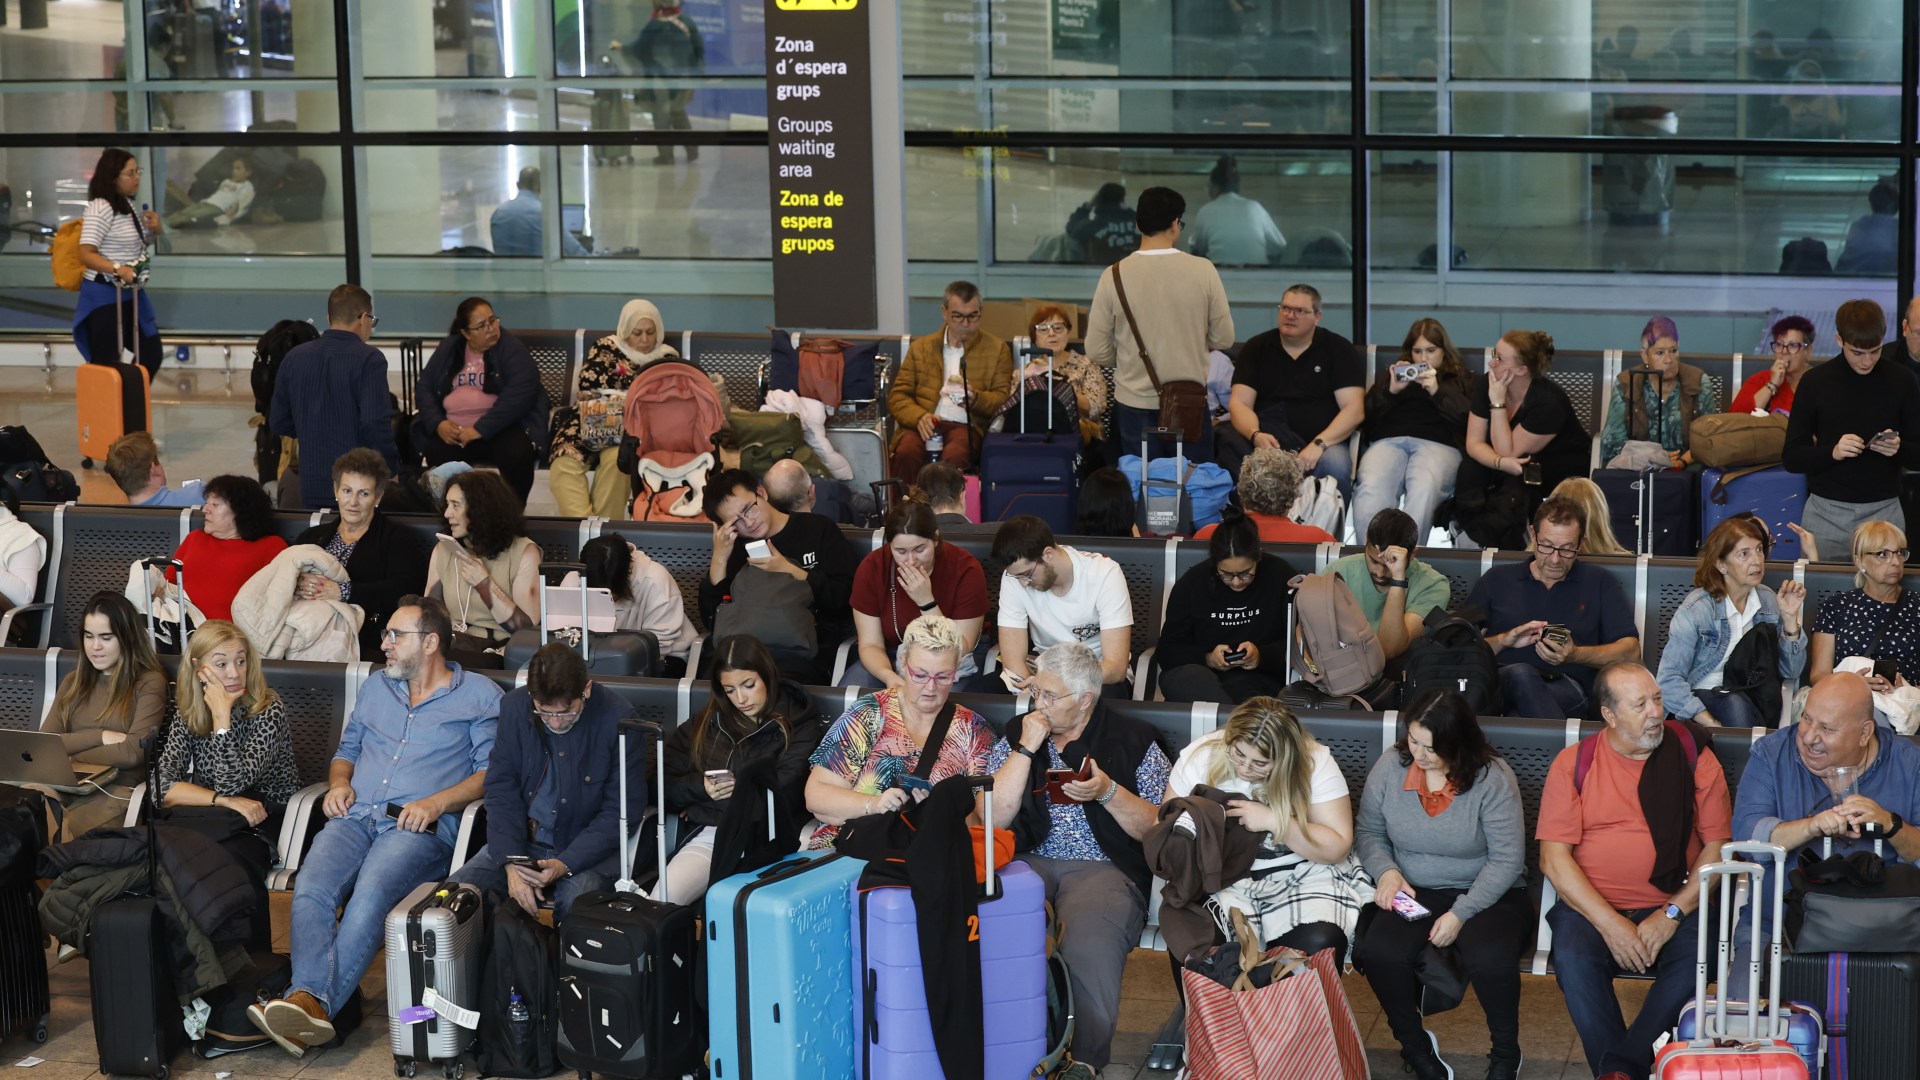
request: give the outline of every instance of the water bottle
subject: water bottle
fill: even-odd
[[[510,987],[508,1014],[509,1021],[513,1023],[520,1023],[530,1021],[530,1011],[522,996],[516,987]]]
[[[533,1055],[530,1009],[516,986],[510,986],[508,1010],[508,1042],[515,1060],[521,1062],[531,1062]]]

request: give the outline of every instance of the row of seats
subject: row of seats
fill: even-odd
[[[81,610],[97,590],[123,591],[132,561],[169,554],[201,522],[200,511],[69,504],[25,504],[21,516],[49,539],[49,556],[37,594],[46,608],[26,618],[38,620],[24,640],[42,646],[76,647]],[[697,623],[697,586],[711,564],[711,529],[703,523],[616,521],[599,519],[527,518],[527,531],[548,561],[574,561],[584,541],[603,533],[623,536],[666,568],[679,584],[690,619]],[[1151,538],[1067,538],[1062,542],[1115,559],[1125,575],[1134,608],[1132,655],[1145,659],[1157,641],[1169,593],[1179,576],[1207,559],[1205,541]],[[1693,588],[1694,561],[1675,558],[1581,556],[1617,579],[1632,606],[1649,668],[1656,668],[1673,613]],[[1497,564],[1526,559],[1524,551],[1422,549],[1417,556],[1450,579],[1454,604],[1464,600],[1481,574]],[[1807,586],[1809,617],[1826,599],[1854,588],[1852,567],[1839,564],[1769,563],[1768,580],[1774,584],[1791,577]],[[1287,560],[1297,572],[1315,572],[1359,548],[1334,544],[1269,544],[1267,549]],[[989,564],[992,534],[988,526],[954,530],[948,540]],[[325,513],[278,513],[275,530],[288,540],[327,518]],[[392,518],[430,544],[445,523],[426,515],[396,515]],[[850,542],[862,554],[881,545],[879,530],[842,527]],[[988,564],[989,596],[997,596],[1000,568]]]

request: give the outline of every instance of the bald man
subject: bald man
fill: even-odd
[[[849,517],[851,493],[847,485],[831,477],[815,478],[796,460],[788,458],[776,462],[766,473],[762,481],[770,503],[788,514],[804,512],[817,513],[837,523],[856,523]]]

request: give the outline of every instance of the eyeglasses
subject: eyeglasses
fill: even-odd
[[[1578,545],[1570,546],[1557,546],[1536,541],[1534,546],[1537,554],[1544,556],[1569,559],[1576,558],[1579,550]]]
[[[379,317],[369,312],[365,314],[369,322],[370,328],[377,328],[379,321]]]
[[[982,311],[977,310],[972,312],[949,311],[945,313],[948,320],[957,323],[977,323],[982,317]]]
[[[1808,351],[1811,347],[1810,343],[1793,341],[1776,341],[1774,347],[1775,352],[1792,355]]]
[[[497,316],[491,316],[477,324],[468,327],[468,331],[472,333],[481,333],[498,326],[500,321]]]
[[[1044,565],[1040,562],[1036,562],[1026,570],[1017,572],[1008,569],[1007,574],[1022,585],[1030,587],[1033,585],[1034,577]]]
[[[924,685],[929,684],[940,686],[950,685],[954,680],[956,673],[951,671],[936,674],[907,667],[904,673],[907,679],[915,683]]]
[[[1280,310],[1283,315],[1301,318],[1310,317],[1318,313],[1316,308],[1305,308],[1286,305],[1281,305]]]
[[[1059,702],[1073,700],[1077,695],[1073,693],[1057,694],[1048,690],[1042,689],[1037,691],[1034,696],[1035,703],[1042,709],[1049,709]]]
[[[740,509],[739,513],[735,515],[732,523],[737,527],[741,522],[751,518],[758,519],[762,507],[759,500],[755,498]]]
[[[1239,582],[1248,582],[1254,579],[1256,570],[1252,568],[1244,571],[1235,572],[1216,570],[1216,574],[1221,581],[1230,583]]]
[[[388,641],[397,641],[398,636],[415,634],[422,635],[430,632],[418,629],[406,630],[393,628],[389,627],[383,631],[382,637]]]
[[[1237,743],[1228,745],[1226,752],[1230,760],[1235,766],[1251,770],[1271,768],[1271,760],[1262,760],[1256,761],[1245,754]]]
[[[1035,325],[1033,329],[1035,333],[1042,333],[1063,332],[1069,329],[1068,324],[1061,322],[1049,322]]]
[[[1882,549],[1864,553],[1881,562],[1898,561],[1904,563],[1908,559],[1910,552],[1908,548]]]
[[[578,716],[583,709],[584,703],[569,708],[560,710],[543,709],[536,704],[532,711],[544,721],[556,722],[570,719]]]

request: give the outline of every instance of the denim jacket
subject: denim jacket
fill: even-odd
[[[1673,616],[1659,666],[1658,679],[1666,707],[1675,717],[1692,718],[1706,707],[1693,688],[1726,657],[1731,630],[1722,600],[1697,587],[1687,596]],[[1784,680],[1797,679],[1804,665],[1809,631],[1804,624],[1798,637],[1789,638],[1781,631],[1778,670]],[[1770,623],[1778,627],[1781,620],[1776,594],[1763,584],[1755,589],[1760,607],[1752,625]]]

